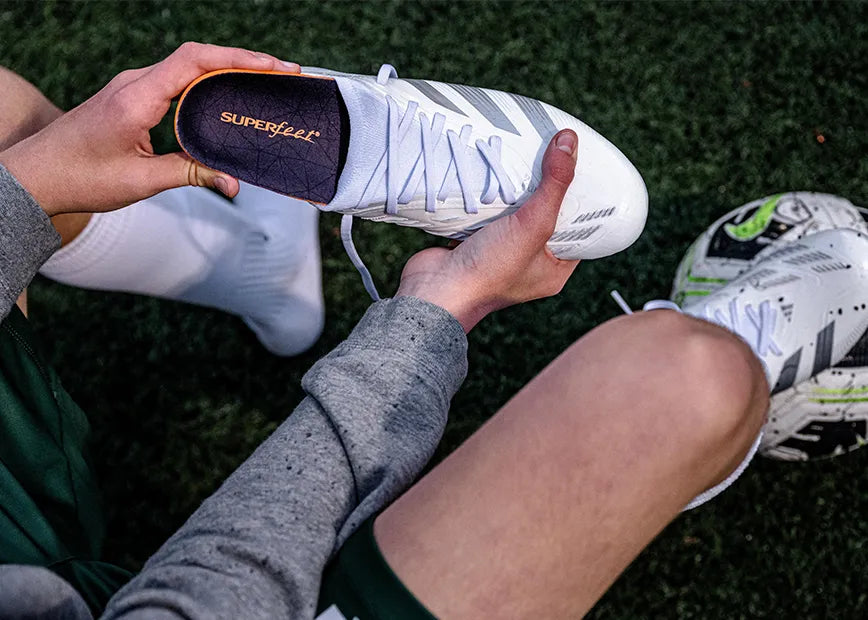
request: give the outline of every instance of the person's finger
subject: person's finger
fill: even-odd
[[[163,61],[154,65],[150,72],[141,80],[143,91],[153,97],[155,93],[161,98],[170,99],[178,95],[194,80],[202,74],[220,69],[278,70],[293,73],[300,72],[300,67],[295,63],[285,62],[267,54],[242,49],[190,42],[183,44]]]
[[[145,75],[150,71],[151,67],[144,67],[146,68],[132,69],[128,69],[123,71],[115,76],[104,89],[119,89],[139,79]]]
[[[177,187],[189,185],[214,188],[228,197],[233,197],[239,192],[239,182],[232,176],[209,168],[197,162],[184,153],[177,152],[150,158],[146,163],[149,174],[155,187],[154,193]]]
[[[562,130],[552,138],[547,148],[542,161],[542,180],[534,193],[522,207],[516,211],[515,216],[524,227],[548,239],[554,231],[559,211],[567,190],[573,180],[576,166],[578,146],[578,136],[571,130]]]

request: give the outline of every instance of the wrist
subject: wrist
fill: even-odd
[[[46,197],[41,190],[38,175],[40,170],[38,161],[32,161],[27,146],[28,139],[18,143],[0,153],[0,163],[33,198],[43,211],[50,217],[60,213]]]
[[[417,298],[437,306],[447,311],[460,323],[465,333],[469,333],[473,327],[491,311],[485,303],[472,299],[465,295],[456,295],[442,289],[408,286],[402,283],[395,295],[396,298],[404,296]]]

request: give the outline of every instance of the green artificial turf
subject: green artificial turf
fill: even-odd
[[[616,143],[643,173],[650,195],[650,218],[644,236],[625,254],[582,265],[559,297],[496,313],[470,334],[470,374],[453,404],[449,426],[438,459],[455,447],[548,362],[591,327],[619,313],[607,292],[616,286],[633,305],[668,294],[673,271],[688,242],[723,211],[783,189],[812,189],[840,194],[864,205],[868,200],[868,134],[865,117],[868,90],[868,5],[860,3],[632,3],[470,2],[454,3],[256,2],[220,3],[166,2],[66,3],[0,2],[0,63],[26,76],[63,108],[77,105],[122,69],[154,63],[187,39],[255,48],[307,64],[371,74],[383,61],[396,65],[400,75],[480,85],[538,97],[577,115]],[[269,355],[238,319],[209,310],[128,295],[85,292],[39,280],[32,285],[31,315],[68,389],[90,415],[94,430],[94,454],[110,520],[105,556],[134,570],[292,409],[301,396],[299,380],[309,366],[347,335],[368,304],[359,279],[339,245],[336,216],[322,217],[327,326],[312,352],[289,361]],[[602,618],[865,617],[868,567],[867,450],[826,462],[793,465],[758,459],[735,487],[713,503],[678,519],[639,557],[590,615]],[[384,291],[394,290],[404,260],[433,240],[415,230],[365,223],[357,227],[357,245]],[[175,149],[170,123],[162,123],[154,138],[159,150]]]

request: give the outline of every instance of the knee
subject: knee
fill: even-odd
[[[672,311],[655,310],[624,317],[625,328],[630,332],[629,344],[624,353],[644,361],[640,364],[622,364],[631,371],[629,381],[640,387],[646,397],[667,406],[648,409],[652,415],[667,415],[666,423],[671,432],[678,435],[679,443],[696,446],[704,451],[711,450],[739,453],[745,452],[755,439],[762,425],[768,405],[768,389],[760,361],[743,340],[716,325]]]
[[[761,363],[747,344],[739,337],[712,323],[677,313],[655,311],[647,314],[665,314],[665,317],[647,317],[661,324],[660,331],[667,330],[669,335],[662,346],[660,363],[670,365],[669,378],[676,386],[675,395],[682,406],[679,410],[678,422],[689,439],[707,447],[742,453],[752,444],[760,430],[768,407],[768,389]]]

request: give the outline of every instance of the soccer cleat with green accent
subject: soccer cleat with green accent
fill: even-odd
[[[735,258],[755,251],[767,253],[790,240],[821,230],[843,227],[865,232],[868,210],[837,196],[805,192],[791,192],[752,202],[731,212],[716,222],[691,246],[681,263],[673,285],[672,298],[685,306],[693,304],[725,284],[730,274],[737,274],[750,266],[752,260]],[[781,460],[800,461],[828,458],[855,450],[868,443],[868,329],[858,341],[836,365],[805,381],[773,395],[759,450],[761,455]],[[729,258],[705,254],[711,246],[708,242],[723,225],[760,221],[764,222],[759,237],[742,234],[743,242],[730,235]],[[756,215],[763,207],[779,196],[785,210],[769,219],[766,214]],[[737,233],[747,233],[744,225]]]
[[[672,309],[717,324],[743,339],[762,363],[772,394],[783,391],[840,361],[868,327],[868,235],[847,228],[820,232],[797,241],[781,244],[756,262],[744,273],[696,303],[681,310],[673,301],[655,300],[645,304],[643,310]],[[688,504],[687,509],[694,508],[716,496],[738,478],[765,440],[766,433],[775,431],[766,424],[742,462],[725,480],[699,495]],[[631,312],[617,292],[612,295],[626,312]]]
[[[671,297],[678,304],[685,307],[698,302],[704,297],[748,269],[752,263],[777,247],[780,242],[793,241],[820,231],[841,228],[848,228],[868,233],[868,228],[858,208],[846,199],[828,194],[798,191],[778,194],[748,203],[726,214],[715,222],[689,247],[676,272]]]
[[[842,360],[868,327],[868,235],[848,229],[836,229],[813,234],[797,241],[780,245],[752,265],[750,269],[695,304],[685,307],[684,312],[720,325],[743,338],[763,363],[773,395],[820,373]]]

